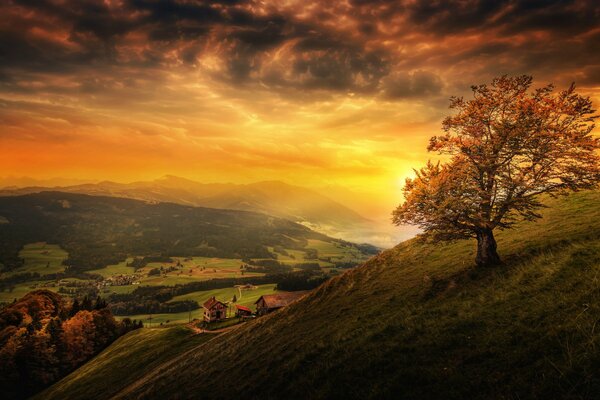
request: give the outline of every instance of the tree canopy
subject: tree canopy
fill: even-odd
[[[428,150],[448,157],[446,162],[428,162],[426,166],[415,171],[416,177],[407,179],[403,190],[405,201],[393,213],[393,223],[398,224],[416,224],[433,239],[446,240],[473,237],[478,240],[477,265],[484,265],[500,263],[492,230],[511,228],[518,219],[533,220],[540,217],[540,194],[547,193],[553,196],[596,186],[600,180],[599,154],[600,140],[592,134],[596,117],[590,98],[576,93],[574,84],[565,90],[556,92],[553,84],[531,90],[533,80],[531,76],[524,75],[515,77],[505,76],[495,78],[490,85],[472,86],[473,98],[468,100],[461,97],[451,97],[450,108],[455,112],[443,121],[443,135],[431,137]]]

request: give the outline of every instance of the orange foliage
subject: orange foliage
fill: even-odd
[[[456,113],[443,121],[444,135],[431,137],[429,150],[452,156],[449,163],[439,165],[430,163],[418,171],[415,179],[407,179],[404,189],[405,202],[393,212],[393,221],[397,224],[414,224],[419,226],[434,239],[477,238],[478,248],[476,263],[481,266],[500,263],[492,230],[511,228],[518,219],[532,220],[541,217],[536,211],[541,205],[537,196],[546,192],[551,195],[564,194],[570,191],[595,187],[600,180],[600,140],[592,135],[596,116],[590,99],[577,94],[573,85],[566,90],[556,93],[552,84],[529,92],[532,82],[531,76],[503,77],[492,80],[491,85],[472,86],[473,99],[451,98],[451,107]]]

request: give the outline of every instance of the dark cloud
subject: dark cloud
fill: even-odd
[[[356,0],[341,2],[298,1],[284,4],[243,0],[125,0],[121,2],[107,2],[100,0],[13,0],[0,4],[0,75],[3,81],[19,82],[33,74],[67,75],[76,79],[79,74],[116,74],[125,79],[148,73],[159,74],[175,67],[201,68],[204,57],[218,58],[220,66],[209,70],[211,78],[240,87],[266,86],[276,90],[350,92],[396,99],[434,96],[443,93],[447,80],[463,76],[461,68],[475,79],[486,73],[513,72],[539,74],[552,79],[552,73],[577,76],[586,84],[597,82],[600,34],[596,32],[600,18],[600,3],[592,0],[556,1],[420,0],[416,1]]]
[[[426,97],[439,94],[443,87],[443,83],[440,77],[433,73],[426,71],[416,71],[412,73],[397,73],[390,75],[383,80],[383,87],[384,95],[390,99],[395,99],[421,97]]]

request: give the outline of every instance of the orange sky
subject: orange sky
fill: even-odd
[[[380,209],[398,203],[402,180],[431,156],[425,150],[429,136],[438,133],[451,95],[468,95],[470,85],[484,83],[501,74],[532,74],[540,85],[554,81],[560,88],[575,80],[582,92],[600,98],[600,12],[596,1],[530,3],[517,1],[494,4],[484,1],[436,2],[424,1],[287,1],[279,2],[235,1],[89,1],[49,0],[30,5],[15,0],[0,4],[0,176],[128,181],[156,178],[168,173],[205,182],[247,182],[276,179],[309,187],[339,185],[372,195]]]

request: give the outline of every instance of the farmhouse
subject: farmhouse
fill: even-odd
[[[244,318],[244,317],[248,317],[252,314],[252,310],[250,308],[243,306],[239,305],[235,305],[236,309],[236,316]]]
[[[308,293],[307,291],[299,291],[295,292],[290,292],[266,295],[261,296],[255,303],[257,307],[257,315],[264,315],[281,308],[286,306],[298,300]]]
[[[226,319],[227,311],[227,305],[224,303],[218,300],[213,296],[206,301],[203,305],[204,311],[204,321],[208,322],[219,321]]]

